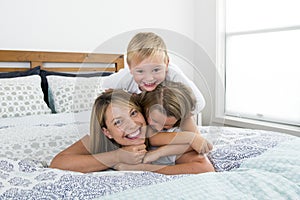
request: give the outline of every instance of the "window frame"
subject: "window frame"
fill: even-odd
[[[226,115],[225,110],[225,97],[226,93],[225,82],[225,75],[226,71],[225,67],[226,51],[226,37],[227,37],[225,29],[225,6],[226,0],[219,0],[216,4],[216,42],[216,69],[215,90],[216,94],[215,103],[215,112],[213,116],[213,123],[219,125],[232,126],[245,128],[256,129],[268,130],[282,132],[293,135],[300,136],[300,127],[296,125],[291,125],[283,124],[272,122],[264,121],[257,119],[250,119],[236,116],[232,116]],[[299,25],[294,27],[291,27],[262,30],[248,31],[242,32],[238,32],[227,34],[231,36],[235,34],[255,33],[260,32],[269,31],[273,31],[299,29]]]

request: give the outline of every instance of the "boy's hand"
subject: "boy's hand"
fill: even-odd
[[[194,150],[200,154],[205,154],[212,150],[213,149],[213,145],[210,143],[204,138],[200,135],[197,134],[194,139],[191,145],[191,146]]]
[[[142,163],[144,157],[147,152],[145,143],[141,145],[129,146],[123,147],[119,149],[118,150],[118,158],[120,163],[133,164],[137,164]]]

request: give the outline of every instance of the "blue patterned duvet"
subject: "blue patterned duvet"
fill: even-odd
[[[34,118],[30,116],[11,120],[5,119],[0,119],[0,135],[1,139],[0,152],[0,199],[93,199],[97,198],[122,199],[202,199],[201,197],[209,199],[273,199],[273,197],[292,199],[299,196],[299,160],[298,156],[300,144],[299,138],[279,133],[266,131],[224,127],[199,127],[203,135],[214,144],[214,150],[207,155],[218,172],[195,175],[185,175],[169,176],[148,172],[124,172],[110,171],[85,174],[54,169],[46,167],[57,153],[79,139],[88,132],[89,118],[89,113],[81,113],[77,115],[71,114],[47,115]]]
[[[248,159],[243,162],[240,167],[230,171],[218,173],[207,173],[185,177],[172,181],[125,191],[108,196],[102,199],[186,199],[190,200],[195,199],[219,199],[238,200],[242,199],[273,200],[296,200],[300,199],[300,137],[293,140],[288,140],[269,150],[263,154],[254,158]]]

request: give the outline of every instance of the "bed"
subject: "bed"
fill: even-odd
[[[277,132],[229,127],[205,126],[199,126],[200,133],[214,144],[214,149],[207,155],[213,164],[217,172],[194,175],[189,174],[175,175],[165,175],[143,171],[109,171],[89,173],[81,173],[48,168],[50,162],[56,154],[89,132],[90,109],[94,98],[102,91],[101,80],[118,71],[124,67],[124,56],[117,54],[94,54],[67,52],[14,51],[0,50],[0,99],[0,135],[1,139],[0,152],[0,199],[171,199],[300,199],[300,193],[300,141],[298,137]],[[29,96],[34,95],[34,100]]]

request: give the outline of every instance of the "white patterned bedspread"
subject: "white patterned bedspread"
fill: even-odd
[[[85,174],[47,168],[44,167],[50,163],[53,157],[59,152],[89,132],[89,124],[90,112],[83,112],[76,114],[57,114],[23,117],[11,119],[0,119],[0,136],[1,140],[0,151],[0,199],[38,199],[43,197],[51,199],[89,199],[101,197],[105,195],[116,193],[130,189],[138,188],[147,185],[152,185],[151,187],[159,183],[168,182],[171,186],[179,183],[178,181],[184,180],[192,182],[199,176],[202,179],[200,185],[207,183],[203,180],[220,181],[221,186],[227,185],[225,180],[231,180],[226,174],[234,172],[232,180],[240,176],[242,180],[247,180],[246,177],[264,177],[268,174],[260,175],[262,171],[251,171],[245,170],[245,163],[255,157],[259,158],[265,155],[272,150],[296,137],[274,132],[226,127],[199,127],[202,134],[214,144],[214,148],[212,152],[207,155],[218,172],[227,171],[230,172],[201,174],[196,176],[192,175],[169,176],[148,172],[117,172],[113,171]],[[249,168],[256,169],[257,162]],[[210,178],[202,178],[202,176],[207,176]],[[277,176],[271,176],[272,180]]]
[[[41,161],[45,161],[49,164],[52,159],[56,154],[84,136],[89,133],[90,112],[82,112],[80,113],[71,113],[53,114],[12,118],[0,119],[0,136],[1,140],[0,153],[0,157],[4,157],[16,159],[22,159],[27,158]]]

